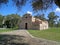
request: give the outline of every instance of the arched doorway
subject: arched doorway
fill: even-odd
[[[25,29],[28,29],[27,25],[29,24],[25,23]]]

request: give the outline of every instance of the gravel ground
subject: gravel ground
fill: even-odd
[[[36,38],[32,38],[30,34],[26,32],[28,31],[25,30],[18,30],[9,32],[0,33],[0,45],[60,45],[60,43],[52,41],[40,39]]]

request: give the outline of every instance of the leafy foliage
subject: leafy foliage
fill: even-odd
[[[56,4],[59,8],[60,6],[60,0],[33,0],[32,3],[32,7],[34,11],[45,10],[53,7],[53,4]]]
[[[31,4],[34,11],[45,10],[51,8],[49,7],[53,7],[54,2],[59,8],[60,6],[60,0],[29,0],[33,2]],[[14,6],[15,4],[18,9],[25,5],[27,1],[30,1],[28,0],[11,0],[14,4]],[[0,0],[0,5],[7,4],[9,1],[10,0]]]
[[[55,23],[55,19],[56,21],[59,16],[55,15],[55,13],[54,12],[50,12],[48,16],[48,20],[50,28],[51,27],[53,27]]]
[[[4,3],[5,4],[9,3],[9,1],[12,1],[13,4],[12,5],[14,4],[19,10],[24,4],[25,6],[26,0],[0,0],[0,4],[2,7]]]
[[[39,15],[36,15],[35,18],[38,18],[44,21],[46,20],[45,15],[43,14]]]
[[[12,27],[11,28],[18,26],[18,23],[20,19],[20,16],[16,14],[10,14],[12,15],[8,15],[6,16],[5,25],[7,25],[8,28]]]
[[[55,0],[55,4],[60,7],[60,0]]]
[[[53,2],[53,0],[33,0],[32,4],[33,10],[38,11],[39,10],[43,10],[47,9],[52,6]]]
[[[24,4],[25,6],[26,0],[12,0],[18,9],[19,8],[21,8]]]
[[[60,27],[60,18],[57,22],[56,27]]]
[[[0,27],[2,27],[3,18],[4,18],[1,14],[0,16]]]
[[[8,2],[8,0],[0,0],[0,5],[3,4],[7,4]]]

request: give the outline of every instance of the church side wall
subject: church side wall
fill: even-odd
[[[39,25],[38,25],[34,23],[32,23],[32,29],[35,30],[39,30]]]
[[[40,24],[40,30],[43,30],[48,29],[48,23],[42,22],[42,24]]]

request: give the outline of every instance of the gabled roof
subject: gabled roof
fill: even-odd
[[[48,21],[44,21],[39,19],[40,18],[36,18],[34,17],[36,22],[39,23],[43,23],[41,22],[48,23]]]

